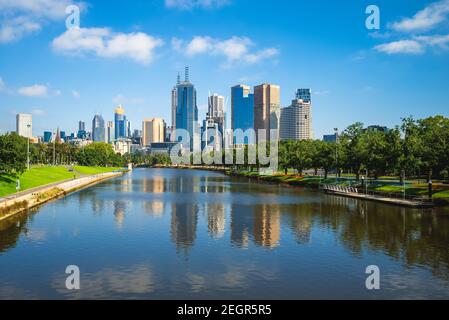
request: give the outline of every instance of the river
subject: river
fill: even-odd
[[[165,169],[138,169],[121,177],[106,181],[49,203],[30,212],[0,223],[0,299],[305,299],[409,299],[426,298],[449,299],[449,212],[446,208],[429,211],[405,208],[323,194],[315,191],[263,183],[206,171]],[[79,266],[81,282],[79,290],[68,290],[65,286],[67,265]],[[365,285],[366,268],[372,264],[380,269],[380,290],[368,290]]]

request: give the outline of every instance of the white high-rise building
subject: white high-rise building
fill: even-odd
[[[21,136],[28,138],[32,138],[32,115],[30,114],[17,114],[16,117],[16,133]]]
[[[313,140],[312,119],[312,107],[310,102],[305,102],[301,99],[296,99],[292,101],[291,106],[281,109],[280,126],[280,136],[281,140]]]
[[[106,142],[110,144],[114,143],[115,139],[115,128],[114,123],[113,121],[109,121],[107,122],[106,137]]]

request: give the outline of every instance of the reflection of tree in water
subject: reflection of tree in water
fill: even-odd
[[[6,252],[11,249],[15,248],[15,247],[20,236],[23,232],[26,235],[28,231],[27,226],[28,221],[33,219],[31,213],[23,212],[9,219],[4,220],[0,222],[0,253]]]
[[[380,250],[389,256],[399,260],[403,260],[408,266],[417,265],[425,265],[431,268],[433,273],[449,280],[449,219],[438,217],[429,212],[408,209],[392,206],[388,206],[374,202],[358,201],[354,199],[326,196],[319,208],[321,213],[318,217],[318,221],[322,226],[330,228],[336,232],[341,243],[355,255],[361,255],[362,251],[367,249],[376,251]]]
[[[299,244],[306,244],[310,243],[313,224],[313,220],[314,204],[306,203],[299,206],[297,205],[286,205],[282,207],[282,211],[283,215],[286,215],[287,221],[289,225],[295,236],[296,240]]]

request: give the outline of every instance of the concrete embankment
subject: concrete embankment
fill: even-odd
[[[16,214],[42,204],[56,198],[97,183],[102,181],[122,175],[124,172],[107,172],[109,173],[104,173],[80,178],[68,181],[62,182],[60,184],[52,185],[47,187],[43,186],[34,191],[15,197],[10,197],[0,202],[0,221],[8,218]]]

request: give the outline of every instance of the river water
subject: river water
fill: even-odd
[[[121,177],[101,183],[49,203],[37,209],[0,223],[0,299],[20,298],[27,299],[301,299],[398,299],[434,298],[449,299],[449,211],[443,208],[430,211],[410,209],[328,195],[304,189],[267,184],[206,171],[163,169],[138,169]],[[80,290],[66,289],[67,265],[77,265],[80,271]],[[372,265],[378,266],[380,273],[380,290],[366,289],[366,268]]]

